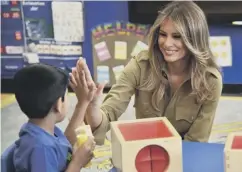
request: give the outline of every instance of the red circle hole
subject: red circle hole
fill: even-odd
[[[167,168],[169,164],[169,157],[168,153],[165,149],[160,146],[156,145],[150,145],[141,149],[138,153],[135,160],[135,165],[138,172],[164,172]]]

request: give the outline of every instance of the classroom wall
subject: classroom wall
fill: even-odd
[[[115,21],[118,20],[129,21],[128,12],[128,2],[126,1],[89,1],[85,1],[84,6],[85,4],[85,41],[83,47],[83,56],[87,59],[87,63],[92,73],[93,71],[92,51],[91,40],[91,29],[97,25],[102,23]],[[225,67],[221,70],[223,70],[223,78],[224,84],[242,84],[242,29],[238,27],[234,27],[230,26],[226,27],[210,26],[210,32],[211,36],[230,36],[232,44],[232,57],[233,55],[232,63],[232,67]]]
[[[85,22],[84,27],[85,31],[85,39],[83,45],[83,57],[87,58],[87,63],[93,75],[93,62],[92,49],[91,32],[92,28],[93,28],[99,24],[102,24],[106,22],[123,21],[129,21],[128,10],[128,1],[84,1],[84,5],[85,17],[84,15]],[[227,27],[210,26],[210,32],[212,36],[230,36],[232,44],[232,57],[233,55],[232,63],[232,67],[223,67],[223,73],[224,77],[223,78],[224,84],[242,84],[242,39],[242,28],[238,27],[226,26]],[[24,65],[23,57],[19,56],[18,58],[9,58],[1,59],[2,65],[1,63],[2,69],[2,76],[5,78],[11,78],[15,69],[11,69],[5,70],[6,66],[16,66],[16,70]],[[9,42],[15,42],[7,35],[2,35],[2,39],[4,39],[6,44]],[[5,25],[4,27],[9,27],[13,27],[13,23],[9,25]],[[14,22],[18,25],[20,30],[21,23]],[[74,66],[75,61],[72,61],[72,62]]]
[[[128,1],[84,1],[85,15],[85,40],[83,46],[83,57],[86,58],[87,63],[92,74],[93,76],[93,65],[92,50],[91,29],[98,25],[98,24],[102,24],[106,22],[110,22],[118,20],[124,21],[128,21]]]

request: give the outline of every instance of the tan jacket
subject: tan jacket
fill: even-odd
[[[208,69],[208,71],[214,79],[212,80],[216,86],[216,90],[213,92],[215,97],[215,101],[208,101],[201,104],[195,103],[195,95],[188,94],[191,90],[191,80],[189,79],[179,88],[170,100],[166,107],[164,100],[160,107],[160,111],[156,111],[151,104],[151,99],[152,91],[144,91],[137,89],[143,80],[148,77],[148,72],[150,68],[148,56],[138,56],[132,59],[125,68],[118,81],[111,89],[105,98],[101,108],[103,119],[101,124],[94,132],[95,139],[98,144],[103,144],[106,132],[110,129],[109,126],[110,121],[116,121],[125,111],[130,101],[131,96],[135,94],[135,101],[134,106],[136,110],[136,118],[147,118],[165,116],[180,134],[184,140],[204,142],[208,141],[215,115],[215,113],[222,90],[222,79],[221,75],[217,69]],[[188,89],[189,91],[183,91]]]

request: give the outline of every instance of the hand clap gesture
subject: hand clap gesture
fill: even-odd
[[[94,83],[95,82],[89,82],[90,78],[87,78],[91,76],[86,76],[85,72],[84,71],[83,66],[86,65],[84,60],[83,59],[79,59],[77,63],[76,68],[73,69],[71,74],[70,75],[70,85],[73,90],[76,94],[78,101],[78,103],[88,102],[88,103],[92,101],[96,92],[96,87]]]

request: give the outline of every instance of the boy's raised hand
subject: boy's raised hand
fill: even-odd
[[[103,92],[104,86],[105,88],[106,83],[101,83],[97,84],[97,86],[94,82],[90,73],[90,71],[85,61],[83,60],[81,61],[79,61],[78,64],[79,69],[84,71],[86,79],[88,85],[96,85],[96,86],[96,90],[93,101],[91,102],[94,104],[98,103],[96,102],[101,102],[100,100]]]
[[[96,87],[94,82],[89,82],[90,79],[86,77],[85,73],[82,67],[81,67],[84,60],[83,59],[79,59],[77,63],[76,68],[73,69],[71,74],[70,75],[70,85],[73,90],[75,93],[77,97],[79,103],[85,101],[83,102],[88,102],[88,103],[92,101],[96,93],[97,88]]]

